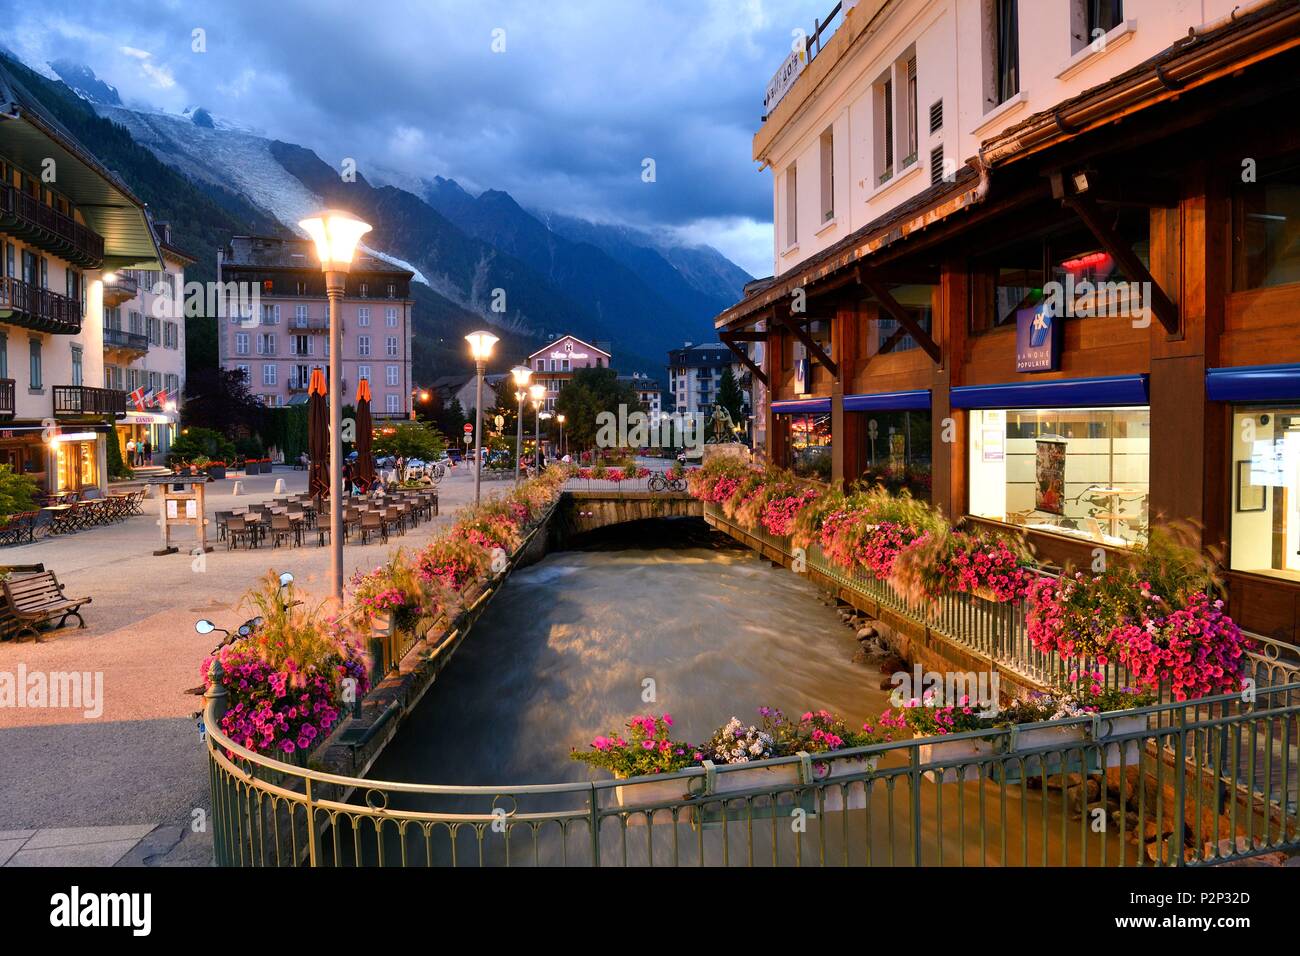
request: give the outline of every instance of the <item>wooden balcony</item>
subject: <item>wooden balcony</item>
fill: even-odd
[[[138,282],[135,277],[119,272],[107,274],[103,281],[103,299],[105,305],[111,307],[120,305],[136,297],[139,290]]]
[[[126,392],[114,389],[95,388],[84,386],[53,386],[53,410],[55,418],[68,417],[122,416],[126,413]]]
[[[0,419],[12,419],[15,414],[15,379],[0,378]]]
[[[11,185],[0,185],[0,230],[50,252],[82,268],[100,268],[104,257],[104,238],[66,215]]]
[[[80,331],[82,318],[82,302],[12,277],[0,278],[0,321],[46,333],[74,335]]]
[[[132,353],[137,357],[147,352],[150,347],[149,339],[147,335],[114,328],[104,328],[103,333],[103,343],[105,351],[116,351]]]

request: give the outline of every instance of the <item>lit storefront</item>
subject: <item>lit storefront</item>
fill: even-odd
[[[118,423],[116,430],[116,438],[123,461],[127,460],[126,443],[134,440],[139,449],[146,440],[151,444],[155,463],[164,464],[176,434],[177,416],[175,412],[152,411],[128,411]]]
[[[931,395],[928,389],[902,392],[848,395],[843,399],[847,428],[856,446],[856,457],[852,459],[858,480],[867,485],[881,485],[895,493],[905,490],[913,497],[929,501],[932,489],[932,438]],[[846,478],[851,466],[846,465]]]
[[[968,408],[968,514],[1034,530],[1065,535],[1112,547],[1126,547],[1145,540],[1149,523],[1151,419],[1145,375],[1101,379],[1067,380],[999,386],[977,386],[952,389],[952,406]],[[1050,402],[1057,407],[1036,407]]]
[[[49,489],[55,493],[79,492],[100,486],[101,456],[104,446],[100,434],[92,431],[61,433],[50,442],[50,454],[53,460],[53,479]]]
[[[773,402],[772,410],[775,417],[775,427],[785,429],[786,460],[782,463],[798,476],[829,482],[832,469],[832,450],[830,404],[829,398]]]

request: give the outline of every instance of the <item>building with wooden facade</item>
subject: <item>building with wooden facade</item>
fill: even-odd
[[[1021,528],[1044,560],[1083,567],[1144,540],[1153,523],[1194,525],[1205,548],[1222,550],[1234,618],[1251,630],[1294,642],[1300,620],[1300,129],[1292,103],[1300,77],[1300,4],[1288,0],[1250,4],[983,0],[862,0],[841,13],[769,92],[768,115],[754,142],[755,158],[774,170],[775,270],[715,321],[720,337],[741,356],[749,343],[765,343],[754,374],[768,389],[766,452],[773,462],[839,483],[868,478],[927,497],[946,513],[978,525]]]

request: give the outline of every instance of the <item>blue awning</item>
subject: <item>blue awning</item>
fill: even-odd
[[[1254,366],[1208,369],[1206,375],[1206,397],[1213,401],[1285,401],[1300,400],[1300,365],[1294,364]]]
[[[829,413],[831,409],[831,398],[812,398],[810,399],[772,401],[772,410],[774,414],[804,414]]]
[[[846,411],[892,411],[929,410],[931,406],[931,392],[927,389],[902,391],[847,395],[844,399],[844,407]]]
[[[953,387],[951,391],[951,404],[953,408],[976,409],[1088,407],[1139,406],[1149,405],[1148,375],[1137,375],[1079,379],[1060,379],[1004,384]]]

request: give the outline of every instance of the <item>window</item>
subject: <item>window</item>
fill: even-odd
[[[6,333],[0,332],[0,378],[9,378],[8,353],[8,339]]]
[[[386,395],[386,411],[390,414],[394,414],[400,412],[400,396],[390,393]]]
[[[358,326],[367,327],[370,325],[370,307],[359,307],[357,313]]]
[[[400,354],[399,349],[399,339],[395,336],[390,336],[386,338],[386,355],[389,357],[396,357]]]
[[[307,305],[295,305],[294,321],[296,326],[301,327],[305,327],[308,323],[309,314]]]
[[[991,35],[986,35],[986,47],[988,67],[986,74],[986,100],[990,109],[999,105],[1019,93],[1018,12],[1018,0],[986,0],[986,8],[990,13],[989,28]]]
[[[873,86],[875,159],[875,179],[877,186],[886,183],[893,177],[894,145],[893,79],[890,71],[885,71]]]
[[[371,354],[371,338],[367,335],[358,336],[358,355],[364,357],[369,357]]]
[[[310,371],[308,365],[297,365],[292,367],[290,382],[290,389],[304,390],[308,388],[310,383]]]
[[[386,287],[386,294],[388,298],[397,298],[397,287],[395,282],[389,282]]]
[[[144,315],[138,311],[129,311],[129,322],[130,330],[133,334],[142,335],[147,335],[147,324]]]
[[[785,241],[787,249],[795,246],[798,242],[798,229],[797,224],[798,204],[797,167],[793,164],[786,170],[785,181],[786,190],[785,215]]]
[[[176,398],[180,390],[179,381],[179,375],[175,373],[169,373],[164,376],[168,393],[171,397]]]
[[[40,339],[32,337],[29,341],[29,389],[38,390],[43,387],[42,368],[42,344]]]
[[[1123,0],[1074,0],[1071,16],[1071,29],[1072,51],[1076,53],[1097,41],[1123,22]]]
[[[280,305],[263,304],[262,309],[262,324],[267,325],[275,325],[279,324],[280,318]]]
[[[250,333],[242,332],[235,335],[236,355],[248,355],[250,344]]]
[[[161,344],[161,321],[152,317],[148,319],[147,329],[148,327],[148,338],[150,344],[156,346]]]
[[[1263,160],[1259,162],[1257,181],[1253,183],[1236,182],[1232,205],[1232,250],[1233,290],[1238,291],[1300,282],[1300,156],[1282,162]]]
[[[276,337],[274,333],[260,333],[257,339],[257,350],[258,354],[269,355],[276,355]]]
[[[875,336],[873,355],[882,351],[901,352],[918,348],[918,344],[912,335],[906,332],[897,320],[881,309],[878,321],[869,323],[866,333],[868,337]],[[931,333],[934,288],[928,285],[912,284],[893,287],[892,296],[926,333]],[[820,346],[830,354],[831,342],[828,333],[814,331],[813,336]]]
[[[371,378],[371,367],[368,365],[362,365],[358,367],[358,379],[366,379],[368,382]]]
[[[860,460],[863,464],[862,478],[868,486],[883,485],[894,493],[907,489],[913,497],[925,500],[930,499],[931,477],[931,415],[928,410],[848,412],[845,415],[859,415],[864,425],[856,430],[860,444]]]
[[[265,363],[262,368],[263,374],[263,384],[269,386],[273,386],[277,384],[277,365],[273,363]]]
[[[825,223],[835,219],[834,187],[834,142],[833,131],[830,127],[822,133],[820,140],[821,196],[821,222]]]
[[[1060,533],[1108,546],[1124,546],[1145,540],[1148,521],[1150,409],[1142,407],[1023,410],[979,410],[970,412],[969,513],[1037,530]]]
[[[918,114],[917,61],[914,53],[905,59],[904,67],[905,79],[903,108],[901,113],[902,133],[902,141],[905,151],[901,164],[902,167],[908,167],[917,161],[918,141]]]
[[[1297,492],[1296,476],[1300,473],[1300,406],[1234,408],[1232,462],[1233,497],[1231,505],[1230,568],[1300,581],[1300,496]]]
[[[236,368],[242,375],[245,382],[251,382],[251,377],[250,366],[246,364],[241,364],[236,366]]]
[[[386,367],[386,385],[391,387],[399,385],[400,379],[400,367],[395,365],[390,365]]]
[[[394,328],[398,327],[398,309],[389,307],[385,309],[385,320],[387,327]]]
[[[290,338],[291,346],[291,354],[303,356],[312,354],[312,337],[307,335],[295,335]]]
[[[364,298],[368,297],[368,283],[363,281],[359,283],[358,292],[359,297]]]
[[[83,374],[83,351],[80,346],[74,345],[71,348],[71,384],[74,386],[82,386],[84,381]]]
[[[545,363],[545,359],[538,359],[536,362],[536,370],[540,371],[544,370]]]
[[[827,481],[831,478],[832,449],[831,420],[829,414],[780,416],[783,420],[788,418],[788,466],[796,475]]]

